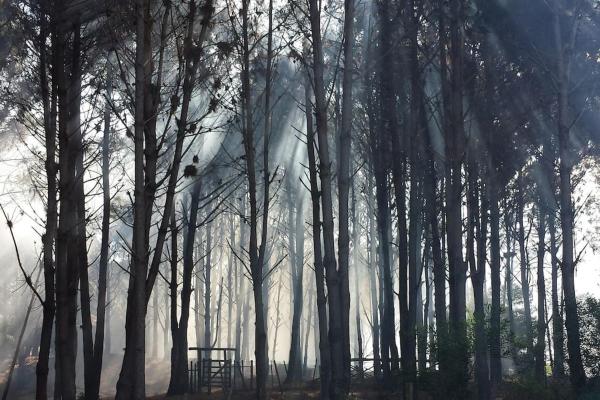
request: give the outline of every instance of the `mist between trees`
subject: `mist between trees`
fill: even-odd
[[[0,287],[0,380],[4,399],[143,399],[150,395],[205,397],[195,392],[198,348],[231,348],[228,367],[245,388],[222,386],[230,395],[265,400],[280,392],[331,400],[377,396],[408,399],[567,399],[600,397],[600,314],[597,246],[599,242],[600,10],[592,0],[289,0],[0,0],[0,139],[3,278]]]

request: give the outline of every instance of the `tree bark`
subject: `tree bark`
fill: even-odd
[[[521,179],[518,191],[517,197],[516,216],[518,224],[518,235],[519,249],[521,286],[523,298],[525,325],[525,334],[528,362],[533,361],[533,356],[534,352],[533,345],[533,338],[531,312],[531,306],[529,280],[530,270],[526,246],[526,241],[523,215],[525,204],[523,189],[523,183]]]
[[[367,199],[369,218],[369,274],[370,296],[371,307],[372,329],[372,340],[374,364],[374,374],[376,378],[380,378],[381,372],[380,345],[380,339],[379,310],[377,284],[377,269],[378,265],[377,260],[377,239],[375,215],[376,213],[373,206],[373,201],[369,196]],[[374,193],[373,177],[369,174],[368,181],[368,194]]]
[[[58,95],[59,145],[59,180],[60,207],[56,249],[56,363],[57,379],[55,379],[55,394],[64,400],[74,400],[76,395],[75,377],[76,373],[77,333],[77,293],[79,274],[79,262],[77,248],[68,244],[78,243],[78,207],[76,173],[76,161],[79,153],[83,149],[76,147],[77,137],[80,133],[79,113],[72,114],[79,105],[78,81],[80,76],[79,49],[79,25],[75,25],[73,29],[74,37],[71,60],[71,73],[68,77],[65,71],[65,59],[66,41],[64,32],[58,30],[56,43],[57,61],[55,65]]]
[[[44,117],[44,130],[46,154],[45,167],[47,183],[47,197],[45,231],[42,238],[43,248],[44,287],[45,296],[43,305],[43,313],[38,360],[36,367],[36,400],[46,400],[48,396],[47,391],[47,384],[49,369],[49,357],[52,338],[52,332],[56,307],[55,302],[55,268],[53,251],[57,232],[57,166],[56,162],[57,112],[57,100],[56,67],[60,61],[57,57],[56,47],[57,41],[57,27],[55,23],[51,26],[51,44],[53,52],[50,60],[48,60],[45,41],[48,29],[46,14],[49,10],[43,7],[40,17],[40,42],[39,61],[40,83]],[[52,69],[52,85],[49,89],[47,71],[49,65],[55,65]],[[55,22],[55,10],[50,19]]]
[[[205,253],[204,276],[204,336],[203,341],[204,347],[212,347],[212,332],[211,328],[212,308],[212,246],[213,248],[212,239],[212,224],[209,223],[206,228],[206,238],[207,236]]]
[[[449,335],[452,339],[450,345],[451,354],[449,358],[450,364],[448,370],[451,396],[460,398],[465,396],[468,377],[467,368],[468,360],[466,336],[466,264],[463,259],[462,221],[461,202],[462,186],[461,171],[465,144],[463,108],[463,85],[464,27],[463,23],[464,15],[464,5],[462,0],[451,0],[449,16],[449,57],[451,61],[448,84],[443,84],[448,92],[445,96],[444,105],[448,120],[446,142],[447,171],[446,194],[446,228],[449,269],[449,286],[450,290]],[[440,37],[441,46],[446,46],[446,37]],[[447,65],[443,65],[442,69],[446,71]]]
[[[321,186],[321,197],[323,236],[323,264],[326,276],[328,308],[329,312],[329,342],[331,357],[331,385],[330,396],[336,400],[343,397],[346,391],[345,372],[347,367],[344,363],[344,318],[342,314],[343,307],[340,287],[342,284],[337,270],[335,252],[332,179],[328,132],[326,91],[324,81],[324,61],[321,28],[320,3],[316,0],[309,0],[309,6],[310,22],[312,35],[313,63],[313,72],[315,100],[316,128],[318,142],[319,164],[319,175]]]
[[[340,313],[341,317],[342,338],[343,384],[342,395],[349,392],[350,378],[350,323],[349,259],[350,249],[349,224],[349,191],[351,183],[351,157],[353,102],[352,94],[354,77],[354,52],[355,37],[354,28],[355,0],[344,0],[344,17],[343,48],[344,58],[342,82],[342,111],[339,149],[338,173],[338,277],[341,305]]]
[[[171,370],[171,375],[169,385],[167,392],[168,395],[180,395],[185,393],[188,388],[188,331],[192,282],[194,267],[194,261],[193,257],[194,249],[195,237],[197,229],[197,218],[201,186],[200,178],[196,178],[196,182],[193,184],[189,209],[189,213],[183,246],[183,265],[180,316],[179,321],[172,316],[172,328],[176,328],[172,331]]]
[[[574,10],[563,10],[563,2],[556,1],[554,24],[557,58],[557,86],[558,118],[559,176],[559,197],[562,237],[562,282],[565,305],[565,322],[567,334],[567,340],[568,360],[571,382],[576,391],[580,391],[586,384],[586,377],[582,362],[580,333],[574,277],[575,268],[574,257],[574,215],[571,176],[574,157],[570,142],[570,132],[571,122],[569,114],[569,108],[570,54],[575,33],[573,18]],[[564,1],[564,7],[573,7],[570,1]]]
[[[564,326],[559,299],[558,276],[559,265],[557,257],[556,223],[553,212],[549,217],[548,226],[549,224],[550,246],[550,250],[552,273],[552,335],[552,340],[554,352],[554,360],[553,377],[558,378],[564,376]]]
[[[325,292],[325,283],[323,259],[321,244],[321,223],[320,206],[321,194],[318,183],[317,162],[315,152],[315,136],[313,126],[313,108],[311,98],[311,87],[307,73],[305,87],[305,97],[307,136],[307,149],[309,165],[309,170],[310,190],[312,206],[312,228],[314,261],[316,296],[318,320],[320,367],[320,398],[323,400],[329,400],[331,397],[330,389],[331,381],[331,370],[332,366],[330,356],[330,352],[327,315],[327,303]]]
[[[291,336],[291,340],[287,370],[286,383],[300,382],[302,378],[302,361],[300,327],[303,309],[304,294],[303,291],[303,264],[304,230],[303,205],[301,200],[292,201],[291,193],[289,196],[289,218],[292,220],[289,222],[290,230],[289,235],[291,239],[290,244],[296,248],[290,250],[293,258],[291,263],[292,267],[293,302]],[[293,213],[293,203],[297,204]],[[291,191],[291,183],[288,187],[288,192]]]
[[[537,260],[537,337],[535,347],[535,376],[538,381],[545,385],[546,381],[545,360],[545,329],[546,325],[545,310],[546,297],[545,292],[544,264],[545,246],[546,215],[544,209],[541,190],[540,189],[538,208],[538,237]]]
[[[501,300],[501,280],[500,273],[501,265],[500,242],[500,214],[498,201],[498,197],[495,178],[491,178],[488,184],[488,194],[490,210],[490,259],[491,281],[491,304],[490,327],[490,376],[493,387],[493,391],[495,394],[495,388],[501,383],[502,379],[501,346],[501,310],[500,306]]]
[[[480,193],[476,161],[470,160],[468,164],[469,181],[467,197],[468,217],[467,251],[474,297],[475,341],[475,379],[477,384],[478,398],[482,400],[490,399],[490,388],[487,349],[487,341],[485,327],[485,306],[484,302],[487,231],[487,200],[482,189]],[[477,259],[475,253],[475,239],[477,243]]]

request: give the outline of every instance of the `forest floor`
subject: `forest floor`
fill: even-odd
[[[573,394],[568,378],[558,381],[548,376],[548,381],[546,386],[538,384],[532,379],[514,376],[506,377],[499,391],[494,400],[600,400],[600,379],[591,379],[588,392],[578,397]],[[164,393],[168,384],[169,371],[167,362],[163,360],[149,360],[148,364],[146,386],[149,400],[255,400],[255,394],[254,390],[234,390],[231,394],[225,393],[219,389],[213,389],[212,393],[198,393],[167,397]],[[269,380],[269,400],[317,400],[319,396],[319,387],[317,381],[309,381],[294,387],[284,386],[282,392],[275,381]],[[22,368],[16,368],[9,400],[25,400],[34,398],[35,369],[33,364],[26,361]],[[361,383],[353,386],[348,400],[402,400],[402,393],[398,391],[386,391],[372,380],[368,379]],[[107,357],[103,374],[103,381],[102,400],[114,400],[113,394],[120,367],[120,357]],[[425,390],[418,391],[417,400],[446,400],[447,396],[443,393],[439,393],[439,386],[434,379],[422,383]],[[0,375],[0,390],[2,390],[6,372]],[[477,392],[473,381],[469,383],[471,393]],[[52,375],[49,387],[54,383]],[[82,391],[82,387],[78,384],[78,390]]]
[[[600,388],[596,385],[586,393],[579,396],[574,395],[570,388],[568,381],[562,382],[549,381],[547,386],[542,387],[530,381],[513,381],[509,380],[503,382],[499,392],[492,400],[600,400]],[[215,391],[210,394],[206,393],[191,394],[175,397],[168,397],[164,395],[158,395],[147,398],[153,400],[160,400],[164,399],[175,400],[253,400],[255,396],[255,391],[234,391],[229,395],[220,391]],[[287,389],[283,392],[274,389],[269,392],[269,400],[315,400],[319,398],[319,391],[313,384],[309,384],[304,387],[300,387],[292,389]],[[401,400],[403,397],[401,392],[384,391],[371,385],[353,389],[350,394],[349,400]],[[438,393],[437,395],[423,391],[418,391],[416,399],[421,400],[448,400],[447,396]],[[470,382],[470,392],[474,394],[476,390],[473,382]],[[464,400],[477,399],[473,396]]]

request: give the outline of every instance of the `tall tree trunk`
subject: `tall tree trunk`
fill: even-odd
[[[232,347],[232,327],[234,323],[233,312],[233,302],[235,294],[233,284],[233,277],[236,272],[234,270],[234,256],[230,253],[228,257],[227,278],[227,291],[228,295],[227,316],[227,347]],[[232,246],[236,245],[235,244],[235,236],[234,219],[232,214],[229,219],[229,229],[230,237],[229,239]]]
[[[392,175],[395,201],[398,217],[397,223],[399,275],[399,303],[400,312],[402,364],[405,369],[408,358],[403,356],[408,354],[407,330],[408,320],[408,286],[407,282],[408,252],[406,217],[405,153],[401,147],[398,127],[395,89],[394,64],[393,60],[394,48],[392,44],[393,32],[391,20],[393,11],[389,0],[379,2],[378,10],[380,25],[380,55],[382,59],[380,64],[379,77],[381,113],[381,135],[378,152],[374,157],[382,157],[390,140],[392,151]],[[390,223],[388,217],[389,213],[387,181],[386,176],[387,172],[385,168],[375,175],[384,180],[377,183],[378,191],[378,208],[383,207],[378,213],[386,213],[380,217],[387,220],[384,225],[380,227],[380,241],[383,271],[384,291],[384,318],[382,318],[382,359],[385,379],[391,384],[390,377],[390,372],[398,369],[398,353],[395,341],[395,315],[393,303],[393,285],[389,262],[389,254],[388,233]]]
[[[80,103],[80,74],[79,45],[80,41],[79,24],[73,27],[74,37],[71,52],[71,75],[67,77],[65,71],[65,52],[66,42],[64,32],[57,33],[56,49],[58,65],[55,64],[58,94],[59,146],[59,167],[60,219],[58,224],[56,258],[56,369],[59,373],[55,383],[56,388],[55,393],[63,400],[75,399],[76,393],[77,315],[77,297],[79,273],[79,260],[76,246],[69,247],[69,244],[78,243],[78,199],[76,167],[78,154],[82,149],[77,147],[80,125],[78,108]]]
[[[110,292],[111,287],[110,282],[111,275],[110,273],[110,269],[107,268],[106,285],[106,292],[105,319],[105,330],[104,348],[104,352],[106,356],[110,356],[112,351],[112,344],[111,337],[112,339],[111,330],[111,310],[110,303],[111,305]]]
[[[343,398],[347,388],[345,383],[347,367],[344,362],[345,357],[344,330],[343,304],[340,287],[342,284],[340,280],[336,265],[334,227],[332,177],[328,132],[326,90],[324,80],[324,60],[321,28],[320,3],[316,0],[309,0],[309,10],[313,49],[313,72],[315,99],[316,129],[318,141],[319,165],[319,175],[321,186],[321,197],[323,236],[323,264],[326,276],[329,317],[329,341],[331,357],[331,371],[332,375],[330,396],[334,399]]]
[[[195,178],[197,179],[192,188],[191,198],[189,208],[189,213],[183,246],[183,269],[181,289],[181,299],[180,316],[179,321],[172,317],[173,327],[176,328],[172,333],[172,339],[173,343],[171,353],[171,375],[167,394],[172,395],[181,394],[185,393],[188,388],[188,331],[191,295],[194,266],[194,261],[193,257],[195,238],[197,227],[197,218],[201,186],[200,178]]]
[[[425,285],[425,301],[422,308],[421,325],[419,332],[418,355],[419,372],[423,374],[427,372],[428,366],[427,354],[429,346],[429,337],[432,320],[431,307],[431,295],[432,293],[431,288],[430,271],[431,247],[429,244],[428,229],[426,226],[425,231],[425,235],[427,239],[425,245],[423,252],[423,265]],[[430,363],[434,360],[431,356]]]
[[[520,266],[521,286],[523,298],[525,326],[525,336],[528,362],[533,362],[533,338],[531,312],[530,288],[529,283],[530,269],[526,246],[527,247],[523,217],[525,203],[523,191],[523,184],[521,176],[520,180],[517,198],[516,216],[518,224],[518,234]]]
[[[242,331],[243,325],[242,312],[245,306],[242,301],[245,295],[245,284],[246,278],[238,272],[239,263],[235,262],[236,272],[236,281],[238,279],[236,301],[236,317],[235,340],[235,346],[236,350],[235,358],[239,363],[242,359],[242,347],[243,343],[242,338]],[[245,196],[240,196],[239,232],[239,247],[240,251],[243,243],[245,243]],[[231,245],[233,249],[238,249],[233,241]]]
[[[375,215],[375,211],[373,205],[373,201],[369,195],[367,198],[369,220],[369,275],[370,295],[372,326],[372,339],[374,366],[373,365],[375,378],[380,378],[381,370],[380,347],[380,335],[377,282],[377,239]],[[370,194],[374,192],[373,178],[369,174],[368,181],[368,193]]]
[[[275,360],[275,358],[277,347],[278,331],[281,324],[281,312],[280,307],[281,293],[282,283],[280,278],[278,284],[276,309],[274,327],[273,338],[272,355],[272,359]]]
[[[491,304],[490,327],[490,376],[493,387],[492,390],[495,394],[495,388],[501,383],[502,379],[501,348],[501,324],[500,320],[501,284],[500,271],[501,267],[500,242],[500,214],[498,200],[498,194],[496,188],[496,181],[493,177],[488,184],[488,195],[490,210],[490,259],[491,281]]]
[[[337,278],[339,286],[341,306],[339,312],[341,316],[343,385],[341,395],[348,393],[350,382],[350,300],[349,277],[349,258],[350,248],[349,225],[349,193],[351,182],[351,153],[353,110],[353,98],[352,94],[354,77],[354,54],[355,34],[354,30],[355,8],[355,0],[344,0],[344,21],[343,44],[344,62],[342,82],[342,113],[339,149],[338,172],[337,176],[338,184],[338,274]]]
[[[355,296],[355,308],[356,342],[357,355],[359,359],[358,374],[358,379],[360,380],[364,379],[364,366],[362,360],[364,357],[361,316],[360,310],[361,306],[359,287],[359,283],[361,276],[359,269],[359,253],[360,245],[359,218],[357,210],[357,206],[356,185],[355,178],[351,178],[352,197],[351,198],[352,232],[352,266],[354,270]]]
[[[468,219],[467,251],[473,288],[475,311],[474,309],[475,329],[475,375],[478,391],[478,398],[482,400],[490,399],[490,391],[485,322],[484,286],[485,282],[486,251],[487,233],[487,200],[484,195],[485,191],[481,189],[481,199],[478,198],[480,194],[476,161],[470,160],[468,164],[469,181],[467,197]],[[475,239],[477,243],[477,259],[475,253]]]
[[[446,152],[447,162],[446,203],[446,228],[449,269],[449,286],[450,290],[449,335],[451,339],[450,347],[451,353],[449,371],[450,396],[460,398],[465,396],[468,377],[467,368],[468,360],[466,336],[466,264],[463,259],[462,220],[461,204],[462,184],[461,173],[465,142],[463,111],[463,89],[464,23],[464,5],[462,0],[451,0],[449,10],[449,57],[451,61],[450,66],[448,83],[442,85],[448,93],[444,97],[444,105],[447,121]],[[440,39],[442,47],[446,46],[445,34]],[[444,60],[443,72],[448,68]]]
[[[504,221],[505,227],[506,242],[507,250],[505,255],[506,261],[505,270],[506,302],[508,314],[509,328],[509,343],[510,353],[513,360],[516,358],[515,335],[516,330],[515,327],[515,321],[513,307],[513,266],[512,259],[516,254],[514,251],[514,242],[511,233],[514,229],[514,224],[509,210],[507,205],[505,205]]]
[[[546,383],[545,360],[545,329],[546,325],[545,310],[545,286],[544,269],[545,243],[546,217],[545,208],[542,203],[542,193],[540,193],[538,209],[538,238],[537,261],[537,338],[535,348],[535,374],[538,381],[544,384]]]
[[[102,145],[102,166],[103,212],[101,232],[101,248],[99,264],[96,318],[96,326],[94,344],[94,378],[93,385],[90,391],[93,399],[98,397],[99,393],[105,342],[104,344],[107,301],[108,257],[110,238],[109,234],[110,226],[110,145],[111,119],[111,112],[110,101],[112,101],[112,69],[109,64],[107,72],[106,102],[104,112],[104,129]]]
[[[144,176],[144,130],[145,126],[144,101],[145,95],[145,66],[149,61],[146,56],[144,39],[149,22],[146,18],[146,10],[149,6],[148,0],[136,0],[135,6],[136,16],[135,92],[134,164],[134,215],[131,263],[125,327],[126,331],[125,350],[122,367],[117,385],[116,400],[141,400],[145,398],[145,370],[144,365],[145,343],[145,307],[147,266],[146,262]]]
[[[158,309],[159,309],[158,302],[158,297],[159,295],[156,291],[152,297],[152,342],[150,358],[155,359],[157,358],[158,350],[158,326],[159,322]]]
[[[169,323],[172,337],[171,362],[172,365],[177,363],[178,349],[175,347],[177,339],[172,339],[178,334],[178,323],[177,319],[178,311],[178,277],[179,273],[178,268],[179,262],[178,257],[178,238],[179,230],[177,224],[175,209],[173,208],[170,219],[171,231],[170,274],[169,290],[170,306],[170,316]],[[172,375],[170,379],[174,379]]]
[[[244,117],[242,130],[248,187],[250,211],[250,230],[248,250],[250,269],[255,310],[255,329],[256,393],[258,400],[265,400],[267,396],[266,387],[268,364],[267,328],[265,314],[263,285],[264,277],[264,262],[268,228],[269,192],[270,181],[269,160],[269,132],[272,54],[272,0],[269,1],[269,19],[266,84],[265,97],[266,126],[263,141],[263,192],[261,232],[260,245],[258,236],[259,208],[257,194],[256,151],[255,147],[253,110],[250,71],[250,57],[251,51],[249,25],[249,6],[250,0],[243,0],[240,14],[242,25],[241,33],[242,45],[241,89],[243,113]]]
[[[45,144],[46,152],[45,168],[47,183],[47,195],[45,233],[42,238],[43,248],[44,288],[45,296],[43,305],[43,313],[38,360],[36,367],[36,400],[46,400],[48,396],[47,391],[47,384],[49,369],[49,359],[55,311],[55,268],[53,251],[57,232],[57,168],[56,159],[57,117],[57,87],[56,78],[59,60],[57,56],[56,46],[57,42],[57,24],[53,23],[51,30],[52,58],[48,60],[46,48],[46,38],[48,27],[46,15],[50,10],[42,6],[40,18],[40,49],[39,53],[40,83],[43,107]],[[49,65],[53,65],[52,72],[52,85],[49,89],[47,73]],[[51,20],[55,21],[55,9],[52,13]]]
[[[310,190],[312,206],[312,225],[313,247],[317,309],[318,319],[320,366],[320,399],[327,400],[331,399],[330,387],[332,378],[331,373],[332,364],[330,357],[330,347],[329,343],[327,307],[325,289],[325,283],[323,259],[321,243],[321,218],[320,209],[321,193],[319,189],[318,181],[317,162],[315,152],[315,136],[313,122],[313,110],[311,98],[311,85],[307,74],[305,85],[306,122],[307,130],[307,149],[309,165],[309,170]]]
[[[303,287],[303,263],[304,231],[303,205],[301,200],[296,200],[295,214],[294,215],[292,198],[290,193],[288,208],[289,207],[290,244],[296,248],[290,250],[293,258],[291,263],[292,267],[293,303],[292,317],[291,340],[286,380],[287,383],[297,382],[302,379],[302,363],[300,327],[302,315],[304,298]],[[290,184],[287,191],[291,190]]]
[[[428,143],[427,148],[428,152],[429,164],[427,171],[425,185],[425,193],[427,205],[427,217],[431,235],[431,249],[433,262],[434,306],[437,342],[435,358],[438,362],[439,370],[443,371],[446,364],[445,349],[447,325],[446,320],[446,270],[440,240],[440,235],[437,190],[438,189],[435,156],[432,140],[427,134]]]
[[[422,206],[422,196],[421,191],[422,181],[421,172],[422,166],[420,160],[422,149],[421,135],[422,87],[419,68],[418,49],[418,11],[415,6],[415,0],[408,0],[406,4],[405,22],[408,38],[408,49],[410,85],[410,99],[408,124],[410,139],[410,167],[409,232],[408,283],[408,312],[405,329],[406,343],[403,349],[402,357],[411,385],[408,389],[408,397],[412,399],[416,394],[411,384],[416,380],[417,367],[416,362],[416,353],[417,315],[420,301],[419,297],[421,252]],[[399,214],[400,224],[402,223],[403,214]],[[403,238],[399,238],[399,245],[402,246]],[[401,282],[406,276],[400,275]]]
[[[562,8],[574,7],[570,1],[556,1],[554,24],[557,58],[557,90],[558,114],[559,180],[559,196],[562,237],[562,282],[565,304],[565,322],[567,334],[567,340],[568,360],[571,382],[576,391],[580,391],[586,384],[586,377],[582,362],[580,333],[574,277],[575,270],[574,253],[574,212],[572,194],[571,174],[575,156],[571,148],[570,133],[572,122],[569,112],[570,72],[570,53],[573,46],[575,33],[574,10]]]
[[[556,223],[554,213],[550,213],[548,222],[550,238],[550,250],[552,274],[552,340],[554,352],[554,360],[553,377],[558,378],[564,376],[564,327],[559,299],[558,276],[559,265],[557,255]]]
[[[167,360],[168,356],[170,359],[169,348],[169,335],[168,333],[170,329],[170,285],[171,285],[170,281],[165,281],[164,298],[164,303],[165,310],[163,324],[163,359]],[[172,232],[174,232],[176,228],[176,225],[171,224]],[[173,259],[169,262],[172,263]]]
[[[212,308],[212,246],[213,248],[212,239],[212,224],[209,223],[206,227],[206,248],[204,270],[204,340],[203,338],[204,347],[212,347],[212,332],[211,328]]]
[[[201,289],[203,285],[203,281],[200,274],[204,272],[204,268],[194,274],[195,278],[194,301],[195,308],[194,317],[194,326],[196,347],[202,347],[203,333],[203,322],[200,316],[204,313],[203,308],[203,298],[201,293]],[[202,229],[198,230],[197,250],[198,260],[202,259],[205,255],[205,249],[203,241]]]
[[[305,320],[305,336],[303,350],[302,376],[306,376],[308,365],[308,355],[309,341],[313,319],[314,299],[314,293],[311,289],[308,295],[309,297],[308,310],[307,316]],[[275,350],[273,350],[273,354],[275,354]]]

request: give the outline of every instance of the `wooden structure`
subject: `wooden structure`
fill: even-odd
[[[197,358],[195,362],[191,360],[189,371],[189,392],[202,392],[202,388],[206,388],[209,394],[214,387],[220,387],[223,391],[228,390],[232,387],[233,358],[235,353],[236,348],[190,347],[189,350],[197,352]]]

